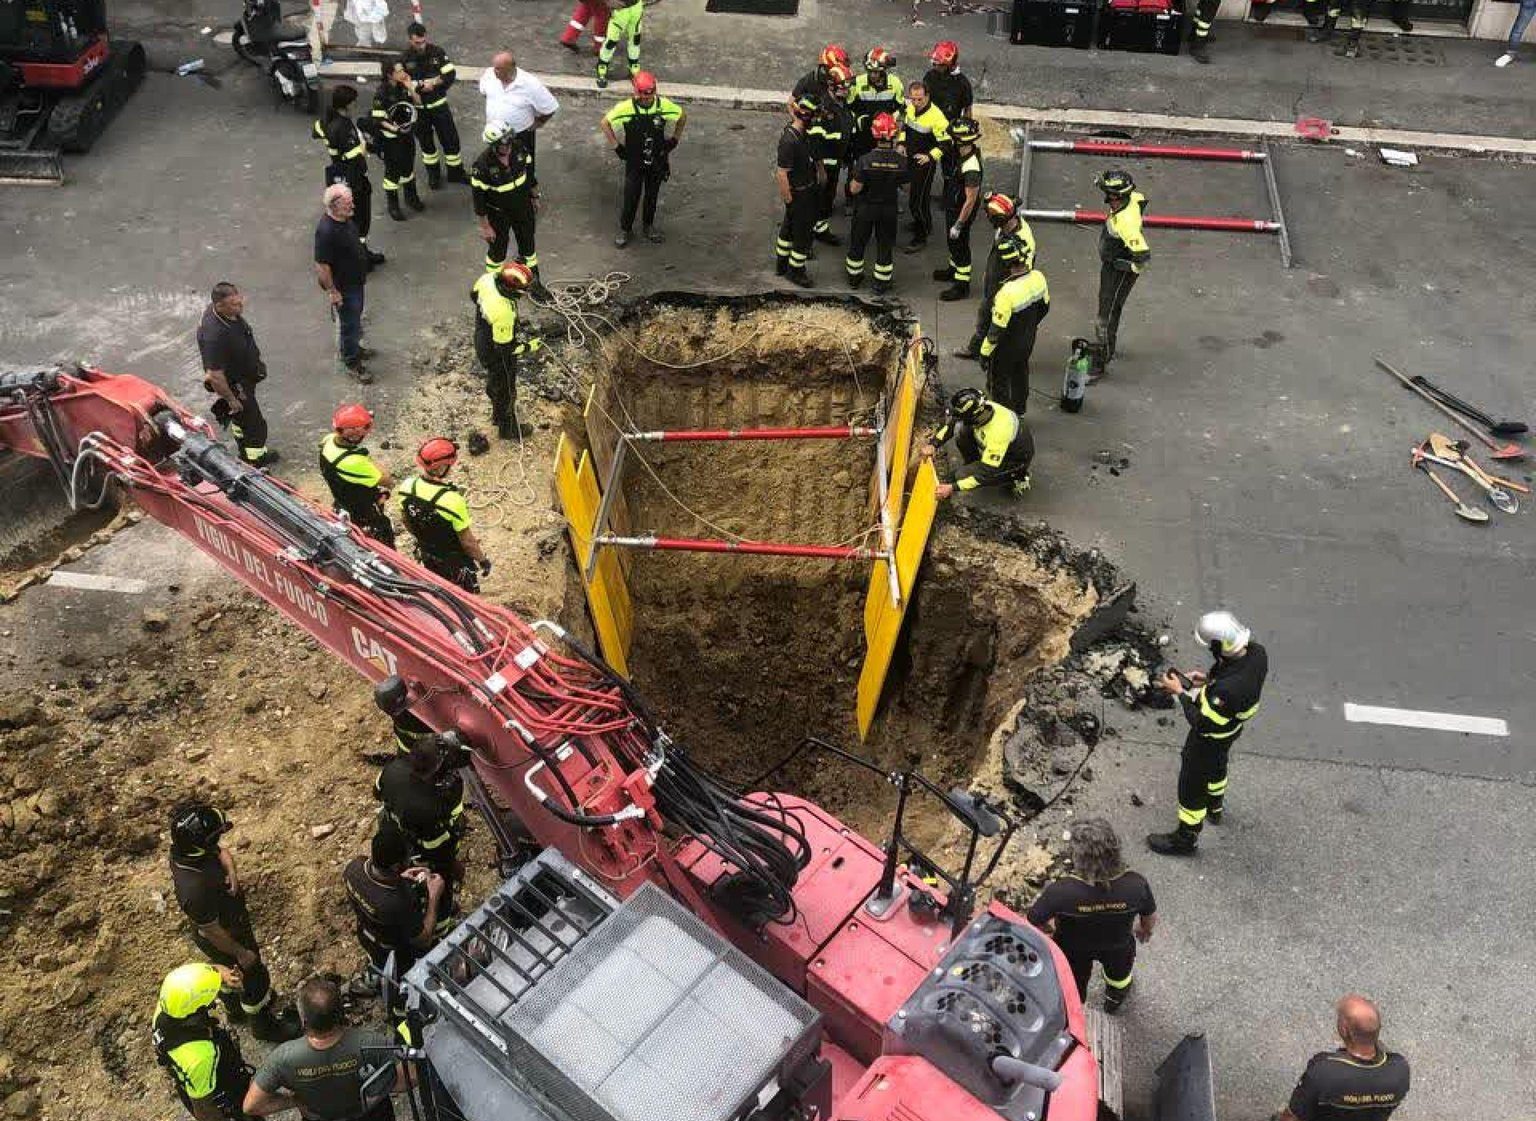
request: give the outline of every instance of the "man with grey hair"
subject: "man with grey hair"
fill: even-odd
[[[1026,913],[1030,923],[1050,933],[1070,964],[1080,998],[1085,999],[1095,960],[1102,965],[1105,984],[1105,1012],[1118,1012],[1131,991],[1137,941],[1149,941],[1156,923],[1156,905],[1149,884],[1142,875],[1125,867],[1119,838],[1107,819],[1087,817],[1071,825],[1069,851],[1072,870],[1047,886]]]
[[[1381,1022],[1378,1006],[1364,996],[1349,993],[1336,1003],[1336,1030],[1343,1047],[1313,1055],[1293,1092],[1286,1109],[1273,1115],[1271,1121],[1386,1121],[1406,1097],[1410,1086],[1410,1070],[1405,1056],[1381,1048],[1379,1041]]]
[[[314,257],[318,284],[326,296],[332,317],[338,324],[338,345],[341,361],[350,376],[363,385],[374,380],[362,363],[371,354],[362,345],[362,321],[369,256],[353,221],[354,199],[351,189],[345,184],[333,184],[324,191],[324,212],[315,228]]]

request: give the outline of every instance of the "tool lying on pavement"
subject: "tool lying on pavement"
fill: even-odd
[[[1531,488],[1523,483],[1487,472],[1466,453],[1468,446],[1465,441],[1455,441],[1441,433],[1431,432],[1425,444],[1430,452],[1443,458],[1463,461],[1482,477],[1497,485],[1525,494],[1531,494]]]
[[[1422,375],[1416,375],[1409,380],[1443,404],[1482,425],[1491,435],[1505,438],[1525,435],[1530,430],[1525,423],[1512,420],[1496,420],[1487,413],[1436,385]]]
[[[1470,466],[1465,460],[1443,458],[1419,447],[1411,452],[1413,465],[1417,468],[1427,462],[1451,468],[1460,471],[1485,491],[1490,503],[1502,512],[1510,514],[1518,512],[1518,501],[1507,491],[1498,486]]]
[[[1491,458],[1504,461],[1526,458],[1526,451],[1513,443],[1497,443],[1465,417],[1436,399],[1406,376],[1377,356],[1374,360],[1377,365],[1400,381],[1403,385],[1444,414],[1490,449]]]
[[[1468,522],[1479,523],[1486,523],[1490,521],[1490,517],[1486,512],[1467,505],[1452,488],[1421,459],[1415,459],[1415,467],[1425,472],[1429,477],[1454,505],[1457,516]]]

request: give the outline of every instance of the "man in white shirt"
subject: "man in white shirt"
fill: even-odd
[[[527,154],[530,186],[537,187],[535,140],[536,130],[551,120],[559,108],[558,101],[536,76],[517,67],[514,57],[510,52],[500,52],[493,58],[491,67],[482,73],[479,87],[486,100],[485,119],[487,125],[499,121],[510,125],[521,141]]]

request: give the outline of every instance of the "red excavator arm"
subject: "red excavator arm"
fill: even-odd
[[[1040,1121],[1088,1121],[1098,1113],[1098,1066],[1086,1044],[1083,1012],[1064,957],[1051,941],[997,901],[972,920],[969,871],[939,894],[898,866],[900,819],[884,851],[811,802],[780,794],[740,795],[701,769],[661,729],[629,685],[554,622],[527,622],[456,587],[310,504],[282,481],[249,467],[215,441],[211,428],[145,381],[83,369],[75,373],[32,371],[0,375],[0,447],[49,459],[75,506],[119,485],[152,517],[177,531],[372,682],[395,676],[405,682],[415,714],[440,731],[455,730],[473,748],[475,769],[498,803],[542,846],[553,846],[623,899],[650,881],[697,914],[814,1007],[825,1021],[820,1053],[830,1069],[832,1113],[840,1121],[944,1116],[945,1121]],[[997,837],[999,824],[985,805],[946,795],[925,783],[976,836]]]

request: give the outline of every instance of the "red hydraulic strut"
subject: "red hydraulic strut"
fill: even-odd
[[[1041,140],[1031,139],[1028,146],[1034,150],[1110,156],[1178,159],[1220,162],[1265,162],[1268,154],[1257,150],[1171,145],[1144,145],[1112,140]]]
[[[1234,232],[1275,233],[1280,232],[1281,224],[1275,221],[1246,218],[1191,216],[1147,215],[1142,218],[1142,224],[1147,227]],[[1101,224],[1107,220],[1106,212],[1078,209],[1064,210],[1028,209],[1022,212],[1026,219],[1081,224]]]
[[[713,539],[674,538],[650,536],[628,536],[604,535],[596,539],[596,545],[636,548],[648,550],[717,553],[729,553],[843,560],[872,560],[884,556],[882,551],[856,547],[788,544],[746,541],[728,541]]]
[[[627,440],[650,442],[708,442],[715,441],[871,438],[880,435],[877,428],[865,426],[829,426],[823,427],[755,428],[719,430],[662,430],[627,434]]]

